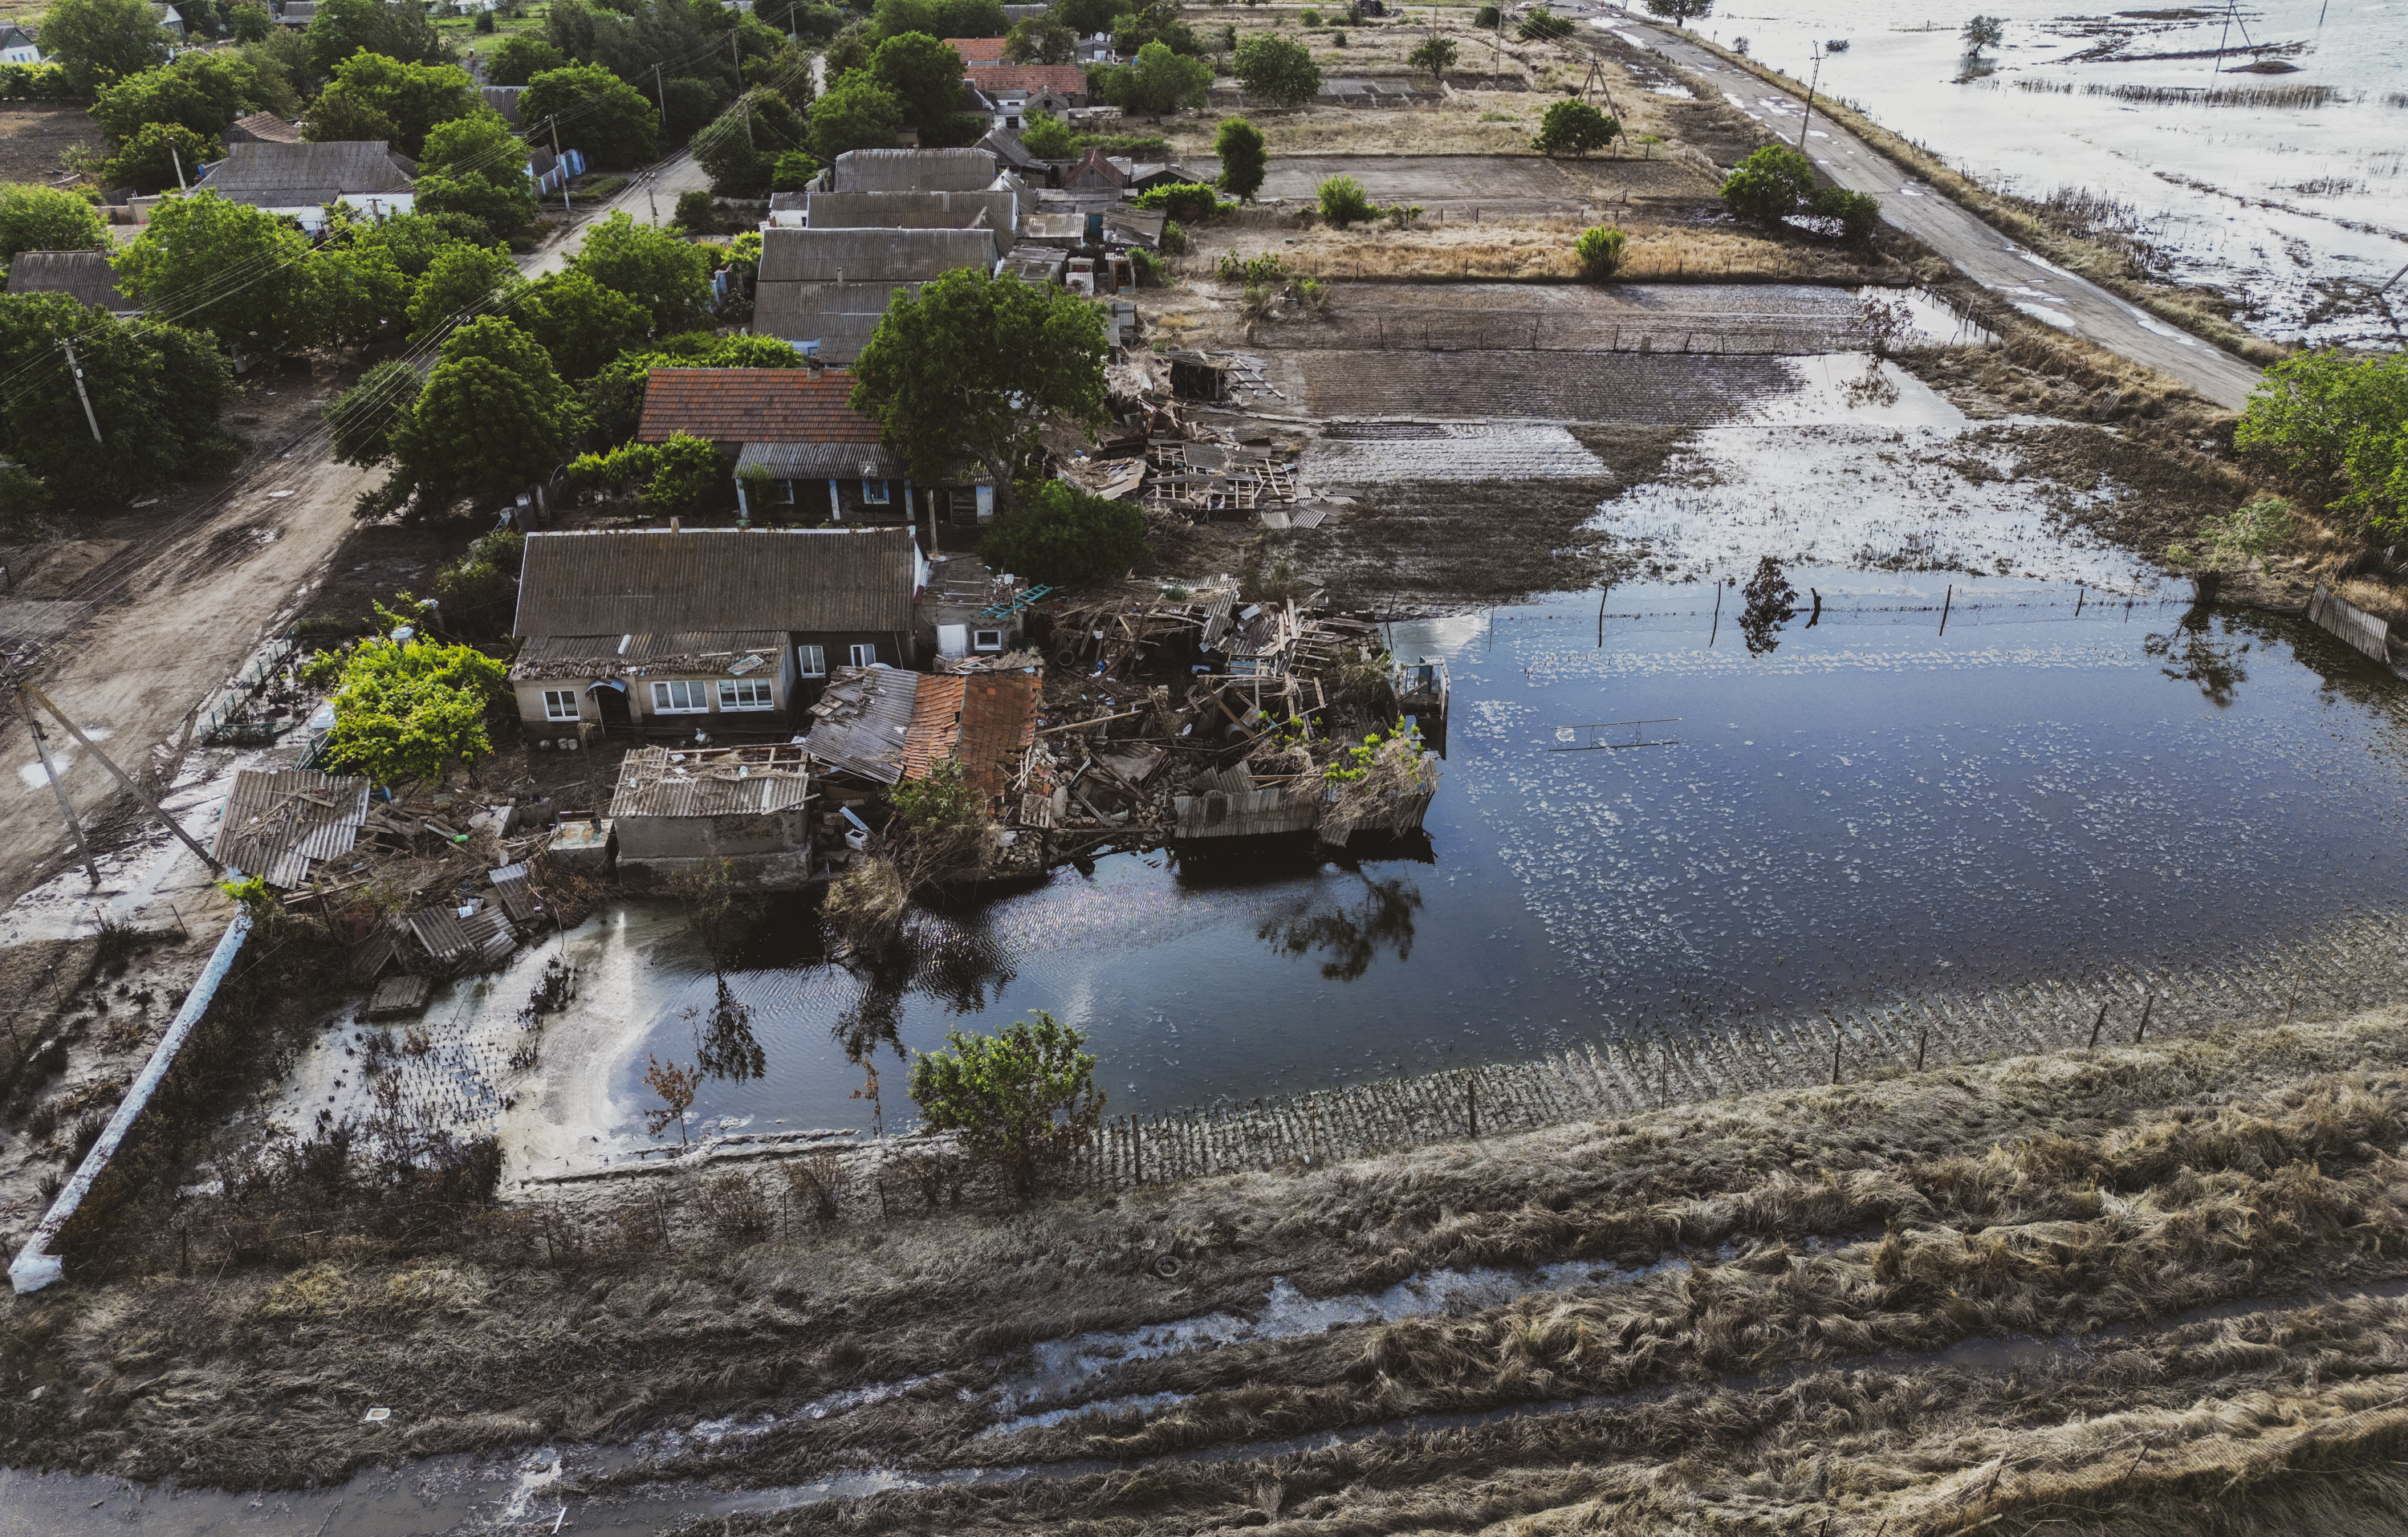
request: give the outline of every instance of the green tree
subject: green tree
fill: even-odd
[[[305,121],[304,136],[314,141],[330,142],[378,141],[394,145],[402,136],[399,123],[362,96],[330,93],[313,105]]]
[[[1039,452],[1039,429],[1048,415],[1093,427],[1105,420],[1104,366],[1109,349],[1100,309],[1061,288],[1041,288],[968,267],[942,274],[913,295],[898,292],[855,364],[852,407],[881,423],[884,442],[908,456],[910,476],[922,484],[940,484],[963,454],[983,466],[1000,494],[1011,484],[1020,465]]]
[[[2302,496],[2359,522],[2377,538],[2390,541],[2408,534],[2408,360],[2399,355],[2358,358],[2329,351],[2302,351],[2268,369],[2244,408],[2234,436],[2238,451],[2283,474]]]
[[[480,107],[473,112],[437,124],[428,132],[414,189],[416,208],[429,213],[453,213],[475,219],[493,238],[504,241],[528,228],[536,215],[536,204],[523,144],[500,116]]]
[[[1011,572],[1030,582],[1063,586],[1120,576],[1150,556],[1143,512],[1133,503],[1086,496],[1058,479],[1024,488],[988,527],[979,544],[981,559],[992,570]]]
[[[993,1037],[948,1031],[946,1050],[915,1055],[910,1070],[909,1089],[929,1130],[956,1133],[970,1155],[1001,1170],[1023,1198],[1033,1193],[1051,1171],[1067,1162],[1099,1124],[1105,1098],[1093,1080],[1096,1057],[1081,1050],[1086,1038],[1042,1012],[1032,1011],[1030,1022],[1017,1022]]]
[[[974,140],[961,109],[964,66],[958,52],[937,37],[909,31],[881,42],[874,53],[867,70],[872,79],[893,96],[900,110],[903,123],[918,128],[923,146],[935,147]],[[982,133],[984,119],[974,120]]]
[[[1681,25],[1712,15],[1714,0],[1645,0],[1646,7],[1650,14]]]
[[[694,155],[710,175],[712,189],[723,196],[754,197],[767,191],[779,156],[802,146],[809,133],[804,122],[776,92],[756,88],[731,104],[727,110],[695,137]]]
[[[276,30],[275,20],[265,5],[256,0],[237,0],[229,12],[230,32],[236,40],[245,44],[263,42]]]
[[[1609,144],[1621,131],[1618,122],[1589,104],[1576,100],[1559,100],[1549,104],[1542,113],[1541,129],[1533,140],[1533,148],[1544,155],[1571,154],[1582,157]]]
[[[42,15],[39,40],[43,54],[59,66],[72,93],[88,96],[111,80],[128,78],[166,63],[174,40],[159,23],[146,0],[58,0]]]
[[[1081,152],[1077,136],[1068,125],[1048,114],[1037,111],[1025,118],[1021,137],[1025,147],[1040,160],[1061,161],[1077,159]]]
[[[174,64],[114,80],[97,90],[90,110],[92,119],[112,144],[123,145],[149,123],[177,123],[212,140],[254,105],[252,72],[236,57],[225,54],[194,52],[182,55]]]
[[[1341,175],[1325,179],[1317,187],[1317,198],[1321,218],[1334,227],[1343,228],[1354,223],[1369,222],[1377,217],[1379,210],[1358,180],[1351,176]]]
[[[604,287],[629,296],[646,309],[656,335],[674,332],[703,322],[709,312],[711,261],[708,253],[664,230],[636,223],[625,212],[616,212],[591,228],[584,245],[571,266]]]
[[[316,75],[331,77],[345,61],[361,52],[378,54],[397,62],[429,64],[452,62],[452,51],[429,22],[419,0],[319,0],[304,36],[308,48],[310,66]]]
[[[220,156],[218,142],[174,122],[159,122],[143,126],[106,162],[102,174],[111,185],[133,188],[136,193],[148,194],[189,185],[198,177],[200,165]]]
[[[481,313],[493,305],[496,296],[519,281],[519,269],[506,251],[463,242],[444,247],[416,283],[407,308],[414,337],[423,339],[443,334],[447,327]]]
[[[288,121],[301,116],[303,99],[301,86],[311,79],[308,43],[301,34],[277,27],[263,40],[243,44],[235,53],[249,72],[249,90],[259,109],[269,111]]]
[[[1592,227],[1584,231],[1578,238],[1575,249],[1584,278],[1593,281],[1601,281],[1611,278],[1622,267],[1626,259],[1627,237],[1620,229]]]
[[[709,82],[690,76],[666,79],[661,87],[666,113],[663,130],[664,142],[682,145],[721,113],[723,95]]]
[[[1734,216],[1770,228],[1809,205],[1816,191],[1811,164],[1799,151],[1776,144],[1757,149],[1727,178],[1719,193]]]
[[[1410,68],[1430,72],[1435,81],[1442,85],[1445,73],[1452,68],[1456,61],[1458,49],[1455,41],[1441,35],[1433,34],[1415,46],[1407,55],[1406,63]]]
[[[414,286],[444,249],[461,243],[482,245],[491,243],[480,222],[458,214],[417,212],[387,216],[379,220],[357,219],[337,204],[329,227],[329,237],[380,247],[387,251],[405,278]]]
[[[1544,10],[1534,10],[1526,14],[1516,29],[1518,40],[1541,42],[1561,40],[1571,36],[1575,25],[1569,18],[1558,16]]]
[[[134,241],[113,261],[122,291],[153,315],[208,330],[227,351],[252,357],[270,355],[314,340],[318,321],[307,262],[311,243],[294,225],[255,208],[230,202],[207,190],[162,202]]]
[[[368,468],[391,457],[393,425],[411,408],[423,386],[423,378],[409,363],[394,358],[376,365],[351,389],[336,396],[320,409],[332,436],[336,461]]]
[[[783,192],[790,193],[806,191],[822,169],[821,164],[805,150],[792,150],[778,155],[771,167],[770,189],[773,193]]]
[[[824,52],[824,68],[829,80],[834,83],[853,73],[867,69],[878,39],[867,21],[856,21],[844,27],[829,43]]]
[[[909,33],[937,36],[941,27],[932,0],[877,0],[871,9],[871,27],[881,41]]]
[[[1212,67],[1201,59],[1182,56],[1158,40],[1142,45],[1130,66],[1114,72],[1111,83],[1113,100],[1130,110],[1158,117],[1190,105],[1200,105],[1208,96],[1213,75]]]
[[[520,99],[521,119],[532,136],[548,119],[557,119],[562,127],[562,146],[581,149],[590,164],[600,169],[625,169],[648,163],[657,155],[658,113],[642,93],[603,67],[573,65],[535,75]]]
[[[375,53],[360,52],[338,65],[305,125],[304,136],[314,141],[337,137],[329,127],[347,120],[367,121],[380,118],[394,124],[393,146],[413,159],[423,151],[429,131],[437,125],[485,110],[471,76],[453,65],[407,63]]]
[[[1314,98],[1321,87],[1321,73],[1304,44],[1268,34],[1255,34],[1241,39],[1233,57],[1234,73],[1245,90],[1278,106],[1297,107]]]
[[[1069,62],[1076,52],[1077,36],[1050,11],[1042,15],[1026,17],[1013,23],[1006,35],[1006,58],[1016,64],[1063,65]]]
[[[525,86],[535,75],[567,66],[572,60],[550,41],[534,32],[516,32],[502,38],[485,57],[484,78],[489,84],[499,86]]]
[[[36,184],[0,184],[0,268],[24,251],[108,250],[111,244],[107,226],[89,201],[72,192]]]
[[[1809,206],[1814,214],[1832,220],[1839,224],[1845,239],[1864,241],[1878,228],[1881,219],[1881,206],[1877,198],[1870,194],[1832,185],[1819,188],[1811,197]]]
[[[1961,35],[1967,55],[1971,58],[1998,46],[2003,40],[2005,22],[2000,17],[1976,14],[1965,23]]]
[[[369,242],[329,239],[312,252],[310,263],[323,339],[338,345],[366,346],[397,332],[405,322],[411,286],[387,248]]]
[[[356,643],[343,657],[332,703],[336,719],[324,746],[324,761],[331,769],[362,773],[380,783],[439,783],[453,768],[470,765],[494,751],[484,725],[490,705],[501,695],[508,665],[470,645],[440,642],[423,634],[424,609],[406,602],[403,613],[377,607],[381,633]],[[394,631],[418,630],[407,639],[394,639]]]
[[[1266,179],[1268,158],[1264,135],[1243,117],[1230,117],[1220,122],[1215,140],[1215,153],[1221,165],[1217,183],[1224,191],[1252,202]]]
[[[582,270],[571,270],[544,276],[518,291],[511,308],[520,323],[546,351],[563,380],[579,383],[594,376],[626,349],[641,344],[652,320],[643,303],[602,285]]]
[[[417,399],[392,427],[391,448],[404,479],[429,504],[439,506],[459,490],[508,494],[545,478],[560,459],[566,434],[559,408],[560,387],[546,360],[539,374],[518,373],[487,356],[473,354],[437,364]]]
[[[0,369],[14,382],[0,403],[10,455],[53,486],[82,495],[130,491],[189,472],[232,446],[218,419],[231,393],[231,371],[208,337],[154,321],[131,326],[55,293],[0,296]],[[72,339],[102,437],[95,442],[60,349]]]

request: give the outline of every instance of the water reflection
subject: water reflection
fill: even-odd
[[[1778,629],[1795,616],[1797,593],[1788,581],[1781,562],[1770,555],[1761,556],[1756,571],[1744,591],[1746,604],[1740,624],[1746,648],[1751,656],[1769,654],[1779,646]]]
[[[1392,952],[1399,963],[1411,958],[1415,931],[1415,916],[1425,905],[1418,888],[1405,875],[1375,879],[1358,869],[1353,873],[1361,883],[1358,901],[1316,891],[1289,912],[1264,919],[1257,927],[1256,936],[1294,957],[1318,953],[1326,956],[1319,968],[1325,980],[1351,982],[1362,977],[1383,951]]]
[[[2223,638],[2217,638],[2213,611],[2203,604],[2188,609],[2173,634],[2150,634],[2143,639],[2143,653],[2166,665],[2160,668],[2167,678],[2196,684],[2206,698],[2222,710],[2233,702],[2238,685],[2247,680],[2247,672],[2238,658],[2251,649],[2250,641],[2232,642],[2229,624]]]

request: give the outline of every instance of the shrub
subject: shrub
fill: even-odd
[[[1039,111],[1026,117],[1021,135],[1023,144],[1032,154],[1042,160],[1072,160],[1080,154],[1077,143],[1078,136],[1061,121]]]
[[[1482,4],[1475,12],[1474,26],[1481,29],[1496,29],[1501,24],[1502,15],[1500,8],[1495,4]]]
[[[1593,281],[1600,281],[1612,277],[1621,268],[1626,259],[1627,236],[1620,229],[1591,228],[1583,232],[1576,242],[1576,253],[1580,261],[1583,277]]]
[[[395,639],[405,625],[423,626],[424,610],[404,594],[397,612],[376,605],[379,633],[342,655],[334,702],[336,722],[327,738],[325,762],[336,770],[356,770],[386,784],[410,779],[437,782],[455,765],[472,762],[493,752],[484,725],[489,706],[501,691],[508,665],[468,645],[439,643],[418,633]]]
[[[1277,285],[1284,280],[1286,274],[1283,258],[1278,253],[1266,251],[1253,258],[1246,258],[1234,251],[1223,253],[1216,269],[1217,276],[1226,280],[1253,285]]]
[[[1170,217],[1195,223],[1206,223],[1219,213],[1232,210],[1236,205],[1221,202],[1211,186],[1201,183],[1176,183],[1152,189],[1140,194],[1134,202],[1140,209],[1164,209]]]
[[[1309,28],[1318,28],[1324,23],[1322,14],[1317,8],[1306,7],[1300,12],[1300,21],[1302,25]]]
[[[2294,524],[2292,504],[2278,496],[2258,496],[2226,514],[2207,516],[2199,524],[2195,539],[2169,545],[2165,555],[2169,562],[2189,570],[2220,571],[2251,570],[2283,543]]]
[[[1839,223],[1845,238],[1859,241],[1869,238],[1880,223],[1881,210],[1879,200],[1870,194],[1835,186],[1828,186],[1817,190],[1811,201],[1812,212]]]
[[[2376,536],[2390,540],[2408,535],[2408,360],[2400,356],[2354,358],[2333,352],[2302,352],[2269,368],[2244,409],[2234,439],[2241,452],[2276,466],[2305,492],[2323,500],[2329,510],[2358,518]]]
[[[1811,164],[1799,151],[1779,145],[1759,148],[1730,174],[1721,188],[1721,195],[1735,216],[1769,228],[1808,205],[1816,192]]]
[[[673,218],[678,226],[695,234],[710,234],[718,228],[717,200],[709,190],[692,189],[681,194],[676,202]]]
[[[1571,36],[1575,26],[1570,20],[1543,11],[1534,11],[1524,18],[1517,30],[1517,37],[1524,41],[1555,41]]]
[[[989,569],[1015,573],[1026,581],[1062,586],[1120,574],[1150,556],[1143,515],[1134,504],[1087,496],[1059,480],[1021,487],[1009,507],[996,517],[981,540],[979,555]]]
[[[1261,187],[1267,172],[1268,152],[1264,136],[1243,117],[1231,117],[1221,122],[1215,138],[1215,152],[1220,162],[1219,187],[1241,199],[1251,200]]]
[[[1335,227],[1343,228],[1354,223],[1369,222],[1377,216],[1378,209],[1359,182],[1352,176],[1340,175],[1322,180],[1317,190],[1317,205],[1321,216]]]
[[[1159,243],[1161,251],[1166,255],[1179,255],[1186,253],[1190,247],[1190,242],[1184,230],[1175,221],[1167,220]]]
[[[1066,1161],[1099,1122],[1105,1099],[1094,1083],[1095,1056],[1081,1051],[1085,1037],[1041,1012],[1032,1011],[1030,1022],[1016,1023],[995,1036],[972,1036],[949,1030],[946,1050],[915,1056],[910,1070],[909,1089],[929,1129],[956,1133],[974,1156],[1000,1167],[1020,1195],[1032,1194],[1047,1171]]]
[[[1167,278],[1167,265],[1152,251],[1139,247],[1131,249],[1130,254],[1138,286],[1147,288],[1166,287]]]
[[[1541,129],[1533,140],[1533,147],[1541,153],[1584,155],[1604,147],[1622,132],[1618,122],[1594,107],[1577,99],[1551,102],[1542,114]]]

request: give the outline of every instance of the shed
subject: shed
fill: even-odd
[[[288,890],[308,883],[315,864],[351,854],[368,812],[370,783],[366,777],[331,775],[308,769],[245,769],[237,770],[215,839],[214,855],[224,865]]]
[[[803,748],[789,743],[687,751],[652,747],[637,749],[624,759],[609,813],[618,835],[621,869],[654,878],[672,876],[711,858],[732,862],[739,883],[758,887],[799,884],[810,875],[810,769]]]
[[[907,740],[915,715],[918,689],[930,680],[926,675],[885,668],[837,668],[818,702],[810,710],[815,722],[802,744],[811,758],[828,770],[880,787],[890,786],[904,778]]]
[[[270,112],[261,111],[238,119],[225,130],[222,136],[228,145],[245,141],[293,144],[302,143],[302,125],[296,122],[288,122]]]
[[[8,265],[7,292],[11,295],[42,293],[61,293],[89,307],[121,316],[139,315],[143,310],[120,291],[108,254],[98,251],[22,251]]]
[[[1101,148],[1093,148],[1063,175],[1063,189],[1071,192],[1088,192],[1108,191],[1117,194],[1128,185],[1128,178],[1125,170],[1103,153]]]
[[[345,141],[294,143],[245,140],[229,145],[226,158],[204,167],[198,191],[213,192],[225,199],[294,218],[312,234],[323,226],[323,207],[337,201],[375,219],[412,210],[415,163],[393,151],[386,141]]]
[[[981,148],[948,149],[864,149],[840,153],[824,177],[824,190],[840,192],[978,191],[993,183],[997,168],[994,156]]]

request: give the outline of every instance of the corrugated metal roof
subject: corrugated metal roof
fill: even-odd
[[[526,538],[515,634],[523,637],[690,631],[903,631],[911,627],[916,547],[909,528],[775,530],[613,531],[536,533]]]
[[[855,361],[871,338],[891,299],[895,285],[880,283],[846,283],[763,282],[757,286],[752,328],[753,333],[796,342],[818,342],[817,356],[824,363],[842,365]],[[899,285],[915,295],[921,284]]]
[[[931,679],[919,673],[877,667],[866,668],[836,668],[820,700],[812,707],[814,725],[803,745],[811,757],[833,769],[848,772],[875,783],[892,785],[902,777],[906,741],[914,712],[918,688]]]
[[[119,288],[107,253],[95,251],[29,251],[19,253],[8,265],[7,293],[12,295],[38,293],[61,293],[93,308],[122,314],[138,311],[141,307],[127,299]]]
[[[238,769],[215,840],[215,856],[227,866],[287,889],[308,882],[311,862],[336,858],[351,853],[368,811],[370,783],[366,777],[331,775],[306,769]]]
[[[651,747],[637,750],[624,757],[609,814],[614,820],[745,815],[789,811],[805,804],[809,797],[809,773],[800,750],[791,747],[683,750]]]
[[[765,230],[757,277],[761,285],[796,281],[892,285],[930,280],[947,271],[967,267],[991,268],[997,256],[996,232],[991,229],[878,227],[778,227]]]
[[[993,155],[975,148],[923,150],[906,149],[866,149],[840,153],[827,175],[830,191],[974,191],[984,187],[995,178],[996,167]]]
[[[299,207],[328,202],[344,194],[398,193],[409,190],[416,165],[392,151],[386,141],[337,141],[308,143],[280,143],[246,140],[230,145],[226,158],[208,166],[199,191],[214,191],[226,199],[264,207]]]
[[[717,442],[878,443],[882,432],[877,423],[854,411],[849,404],[853,377],[839,370],[796,368],[655,368],[649,375],[637,440],[661,443],[679,431]]]
[[[878,443],[747,443],[738,457],[737,473],[740,475],[756,468],[777,479],[896,479],[904,474],[902,462]]]
[[[407,914],[401,922],[432,960],[447,968],[470,963],[482,967],[497,966],[515,948],[517,941],[506,911],[499,903],[487,903],[466,918],[460,917],[455,908],[446,906],[424,909]]]
[[[611,678],[650,673],[731,676],[730,667],[748,654],[775,663],[781,660],[787,638],[783,631],[692,632],[578,636],[538,636],[528,639],[508,674],[511,681],[571,677]]]
[[[1019,194],[1009,189],[991,188],[974,192],[918,192],[886,193],[826,192],[810,194],[806,206],[807,227],[811,230],[986,229],[996,233],[997,249],[1008,251],[1015,236],[1021,210]]]
[[[992,129],[981,139],[978,147],[991,152],[1002,165],[1032,170],[1041,168],[1045,163],[1027,149],[1020,135],[1006,129]]]
[[[480,87],[480,93],[485,106],[515,127],[521,121],[520,97],[526,88],[523,86],[487,86]]]

